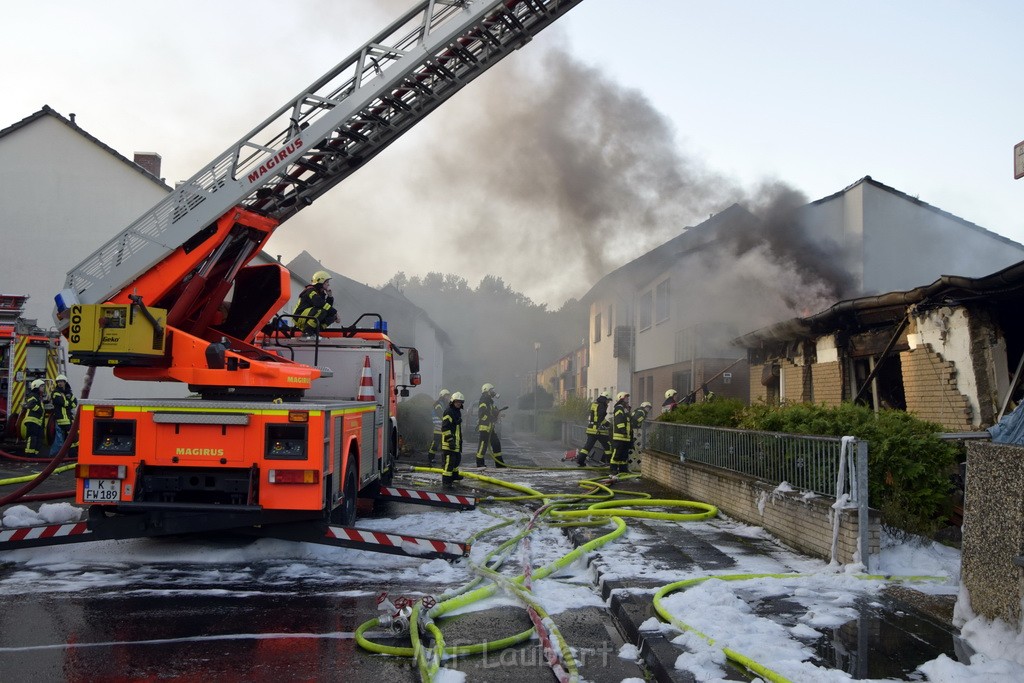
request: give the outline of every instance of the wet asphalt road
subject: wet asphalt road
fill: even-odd
[[[89,563],[62,563],[59,549],[51,548],[45,562],[31,562],[21,550],[14,563],[0,558],[0,681],[364,681],[419,681],[418,671],[407,660],[368,653],[357,646],[352,634],[358,626],[377,615],[376,597],[381,591],[414,597],[446,591],[454,586],[423,581],[415,570],[397,571],[368,553],[348,564],[336,554],[352,552],[331,548],[331,560],[285,553],[264,559],[252,552],[253,540],[213,538],[181,545],[176,538],[121,542]],[[741,557],[760,557],[769,571],[797,571],[800,558],[767,539],[731,534],[728,527],[704,528],[631,519],[638,534],[616,542],[617,552],[640,559],[635,575],[606,580],[600,551],[589,565],[563,581],[592,593],[591,603],[560,612],[553,619],[574,648],[584,680],[617,683],[629,677],[687,681],[687,673],[672,670],[678,647],[634,629],[652,615],[649,592],[667,582],[662,573],[645,574],[645,567],[728,573]],[[860,616],[815,644],[818,665],[846,670],[853,678],[917,679],[915,665],[943,654],[959,660],[969,655],[949,627],[923,618],[906,607],[876,595],[859,609]],[[466,673],[470,682],[554,681],[536,639],[494,653],[461,657],[445,665]],[[485,610],[465,613],[439,622],[449,646],[503,638],[531,626],[522,609],[500,604]],[[509,462],[523,465],[564,466],[562,446],[529,439],[505,438]],[[489,469],[483,473],[523,481],[542,490],[567,490],[580,475],[576,472],[557,474]],[[389,502],[382,510],[360,505],[364,525],[390,518],[404,519],[439,510]],[[618,655],[624,643],[642,642],[668,669],[659,673]],[[782,623],[795,619],[792,606],[782,600],[752,607]],[[435,474],[402,474],[396,484],[438,488]],[[56,476],[36,491],[71,489],[71,473]],[[664,491],[646,481],[618,485],[665,497]],[[0,478],[39,469],[28,465],[0,465]],[[466,540],[455,511],[441,511],[453,517],[449,540]],[[600,532],[576,528],[567,535],[577,546]],[[382,644],[406,645],[378,628],[369,638]],[[731,670],[729,679],[750,680],[747,674]],[[148,551],[135,555],[126,551],[141,544]],[[209,561],[208,553],[219,553],[224,562]],[[172,561],[180,547],[185,561]]]
[[[425,587],[405,573],[365,566],[365,557],[349,577],[338,563],[322,564],[304,558],[301,565],[314,576],[294,575],[288,558],[218,566],[118,558],[116,544],[109,557],[98,559],[90,566],[60,567],[58,548],[46,549],[49,559],[36,565],[24,558],[38,549],[16,551],[19,562],[0,564],[0,681],[127,681],[150,680],[223,681],[419,681],[418,671],[407,660],[368,653],[358,647],[352,635],[358,626],[377,615],[376,596],[384,590],[392,595],[422,596]],[[597,682],[644,676],[639,664],[616,656],[624,642],[606,608],[591,605],[558,613],[556,623],[574,647],[584,678]],[[465,656],[445,665],[467,673],[468,681],[554,681],[536,639],[486,655]],[[502,606],[465,614],[440,621],[448,645],[498,639],[531,628],[527,614],[517,607]],[[563,451],[548,445],[518,444],[511,438],[506,449],[520,464],[559,464]],[[408,516],[435,509],[390,502],[379,510],[360,504],[361,518]],[[150,556],[173,557],[175,538],[122,541],[148,546]],[[249,540],[221,538],[201,542],[229,555],[233,544],[248,558]],[[54,476],[34,492],[72,488],[71,473]],[[16,465],[0,468],[0,478],[40,469],[38,465]],[[376,643],[406,645],[381,629],[369,634]],[[433,483],[434,475],[404,475],[406,483]],[[588,574],[579,583],[590,587],[593,578]],[[454,528],[451,540],[465,540]],[[188,551],[197,552],[194,541]]]

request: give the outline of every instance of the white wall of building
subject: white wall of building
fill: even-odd
[[[52,325],[53,296],[63,287],[66,273],[165,196],[170,191],[51,116],[42,117],[0,138],[0,202],[4,215],[0,227],[5,253],[4,266],[0,271],[0,292],[31,295],[25,315],[38,319],[40,326]]]
[[[1024,259],[1023,246],[890,188],[865,179],[837,194],[806,206],[802,211],[807,232],[824,244],[840,244],[846,256],[846,270],[854,276],[858,296],[907,290],[930,284],[943,275],[978,277],[992,273]]]
[[[48,114],[0,137],[0,201],[4,214],[0,229],[5,264],[0,270],[0,292],[30,295],[25,314],[43,328],[52,327],[53,296],[63,287],[66,273],[160,200],[170,191],[109,151]],[[97,369],[89,397],[142,396],[186,396],[187,388],[177,383],[125,382],[114,378],[110,369]],[[72,365],[67,374],[75,392],[80,394],[87,369]]]
[[[677,331],[682,325],[677,297],[672,288],[673,283],[672,270],[660,274],[637,290],[634,319],[636,334],[635,366],[637,371],[670,365],[678,361],[675,352]]]
[[[616,325],[631,325],[632,321],[629,315],[632,292],[624,293],[617,292],[611,295],[598,296],[591,302],[588,323],[589,355],[590,361],[587,377],[587,391],[591,398],[601,391],[607,390],[613,395],[619,391],[629,391],[631,384],[631,358],[614,358],[614,333]]]

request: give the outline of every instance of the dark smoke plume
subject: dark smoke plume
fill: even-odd
[[[457,138],[431,145],[428,155],[417,159],[410,192],[431,199],[453,247],[471,264],[533,294],[540,290],[551,304],[582,295],[604,275],[736,202],[763,220],[729,247],[734,254],[757,253],[766,261],[763,270],[773,267],[800,273],[802,282],[825,298],[848,290],[848,279],[835,258],[800,229],[796,210],[808,199],[780,181],[765,182],[751,197],[734,181],[714,172],[679,149],[672,124],[637,90],[625,87],[558,47],[529,46],[474,83],[439,112],[447,131],[458,131]],[[443,178],[450,196],[437,203],[438,178]],[[461,273],[473,281],[477,276],[469,270]]]

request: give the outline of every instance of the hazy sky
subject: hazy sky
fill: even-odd
[[[279,230],[268,249],[287,260],[303,249],[356,280],[378,286],[400,269],[410,276],[435,271],[461,273],[473,286],[488,272],[552,308],[587,291],[600,276],[734,201],[751,202],[768,183],[782,183],[815,201],[867,176],[1010,238],[1024,243],[1024,180],[1013,180],[1012,147],[1024,137],[1024,95],[1020,73],[1024,2],[867,1],[854,4],[805,0],[781,1],[585,0],[564,18],[457,95],[362,170]],[[0,43],[0,129],[48,105],[127,157],[138,151],[159,152],[168,183],[188,178],[320,75],[350,54],[412,2],[365,0],[99,2],[48,0],[39,3],[3,2],[5,37]]]

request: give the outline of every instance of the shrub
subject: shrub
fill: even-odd
[[[738,427],[752,430],[828,436],[854,436],[869,443],[869,501],[881,512],[883,524],[916,534],[929,535],[943,525],[949,507],[950,475],[957,461],[958,446],[937,438],[944,429],[939,425],[921,420],[903,411],[883,410],[877,413],[865,406],[844,403],[837,407],[809,404],[788,404],[778,407],[762,405],[750,406],[741,417]]]
[[[591,401],[585,397],[573,395],[568,395],[566,400],[556,406],[554,413],[557,418],[565,422],[576,424],[585,424],[589,419],[589,412]]]
[[[658,419],[662,421],[703,426],[737,428],[746,405],[737,399],[715,398],[708,401],[697,403],[680,405],[668,413],[661,415]]]

